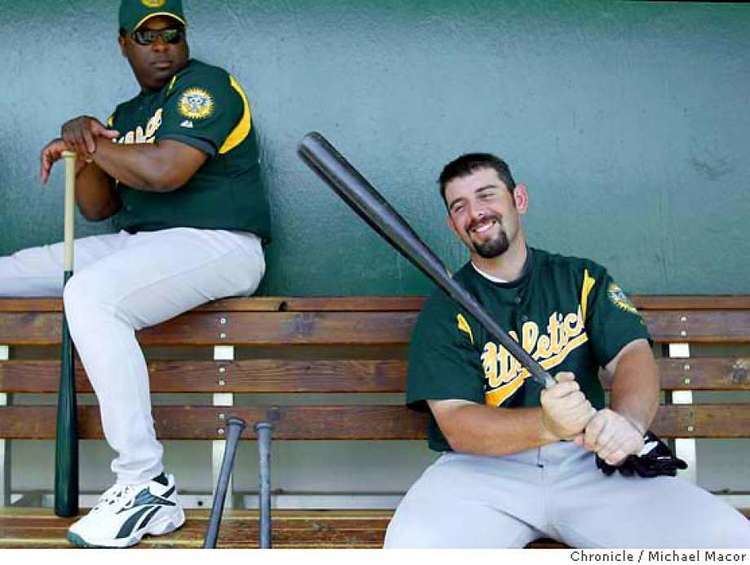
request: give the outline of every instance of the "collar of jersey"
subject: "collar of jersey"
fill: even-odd
[[[514,289],[524,285],[528,281],[529,276],[533,269],[534,257],[533,249],[527,246],[527,257],[523,267],[521,275],[516,279],[512,281],[503,281],[485,273],[478,268],[470,261],[470,264],[473,270],[480,278],[493,286],[493,287],[507,289]]]

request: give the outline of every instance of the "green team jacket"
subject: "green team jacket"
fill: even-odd
[[[604,408],[604,392],[598,377],[599,367],[603,367],[628,343],[638,338],[650,339],[646,326],[637,310],[603,267],[590,260],[560,256],[536,249],[531,249],[521,278],[509,283],[496,283],[479,274],[471,263],[467,263],[454,277],[522,347],[553,376],[560,371],[573,371],[583,392],[596,409]],[[461,399],[496,407],[539,406],[541,388],[501,344],[492,339],[478,322],[438,289],[427,300],[415,326],[410,344],[407,395],[407,405],[416,410],[427,411],[426,400]],[[429,426],[429,446],[436,451],[447,451],[451,449],[433,418]]]
[[[187,66],[159,91],[143,91],[133,99],[118,105],[107,124],[121,133],[116,142],[125,144],[148,143],[172,139],[199,149],[210,157],[183,187],[168,193],[146,192],[118,183],[123,206],[114,219],[115,227],[131,232],[156,230],[177,227],[238,230],[253,232],[265,242],[270,241],[270,225],[268,205],[260,173],[259,154],[250,105],[246,95],[236,79],[223,69],[190,59]]]

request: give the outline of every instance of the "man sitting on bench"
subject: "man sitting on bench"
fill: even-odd
[[[476,322],[439,290],[424,305],[412,337],[409,360],[407,402],[411,408],[431,411],[429,446],[443,454],[406,493],[387,530],[385,546],[389,548],[419,547],[490,548],[523,547],[537,538],[550,537],[574,547],[750,547],[750,524],[737,510],[688,481],[674,477],[675,467],[658,468],[662,461],[655,461],[656,478],[644,478],[625,465],[644,448],[643,436],[656,414],[660,385],[647,329],[636,308],[604,268],[590,260],[561,256],[528,247],[521,220],[530,203],[525,185],[516,184],[506,163],[492,154],[467,154],[445,166],[439,180],[450,228],[470,251],[470,261],[454,276],[558,382],[551,389],[541,390],[521,365]],[[606,408],[598,373],[602,366],[613,375],[610,408]]]
[[[141,88],[138,96],[117,106],[107,125],[85,115],[63,124],[61,138],[52,140],[41,152],[41,178],[46,183],[53,165],[66,149],[77,152],[77,203],[82,214],[91,221],[113,217],[118,233],[78,239],[75,243],[76,273],[65,287],[64,302],[72,338],[97,396],[105,438],[118,455],[111,464],[117,480],[89,514],[71,526],[67,539],[80,546],[125,547],[138,543],[144,534],[165,534],[181,526],[185,520],[172,475],[163,474],[162,446],[155,436],[146,363],[134,331],[160,323],[209,301],[229,296],[253,294],[265,273],[263,243],[269,239],[269,208],[261,182],[258,148],[247,97],[237,81],[223,69],[190,59],[181,0],[154,2],[122,0],[118,43]],[[30,297],[62,294],[62,244],[26,249],[0,260],[0,296]]]

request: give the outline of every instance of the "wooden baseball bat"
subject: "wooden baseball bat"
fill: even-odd
[[[55,456],[54,512],[58,516],[65,517],[76,516],[79,512],[78,500],[79,492],[77,420],[77,405],[75,385],[74,350],[63,306],[61,349],[61,370],[58,397]],[[75,172],[76,156],[75,152],[65,151],[63,155],[65,166],[64,247],[64,265],[63,288],[73,274],[74,264],[75,181]]]
[[[216,547],[229,481],[232,473],[236,452],[242,433],[246,426],[246,422],[239,417],[231,416],[226,421],[226,441],[225,450],[215,492],[214,493],[212,508],[209,517],[209,521],[202,548],[207,549],[212,549]]]

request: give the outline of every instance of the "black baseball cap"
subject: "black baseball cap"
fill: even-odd
[[[127,33],[131,33],[137,29],[150,18],[158,16],[165,16],[170,17],[178,21],[183,25],[187,25],[182,6],[182,0],[122,0],[120,5],[119,14],[119,26]]]

